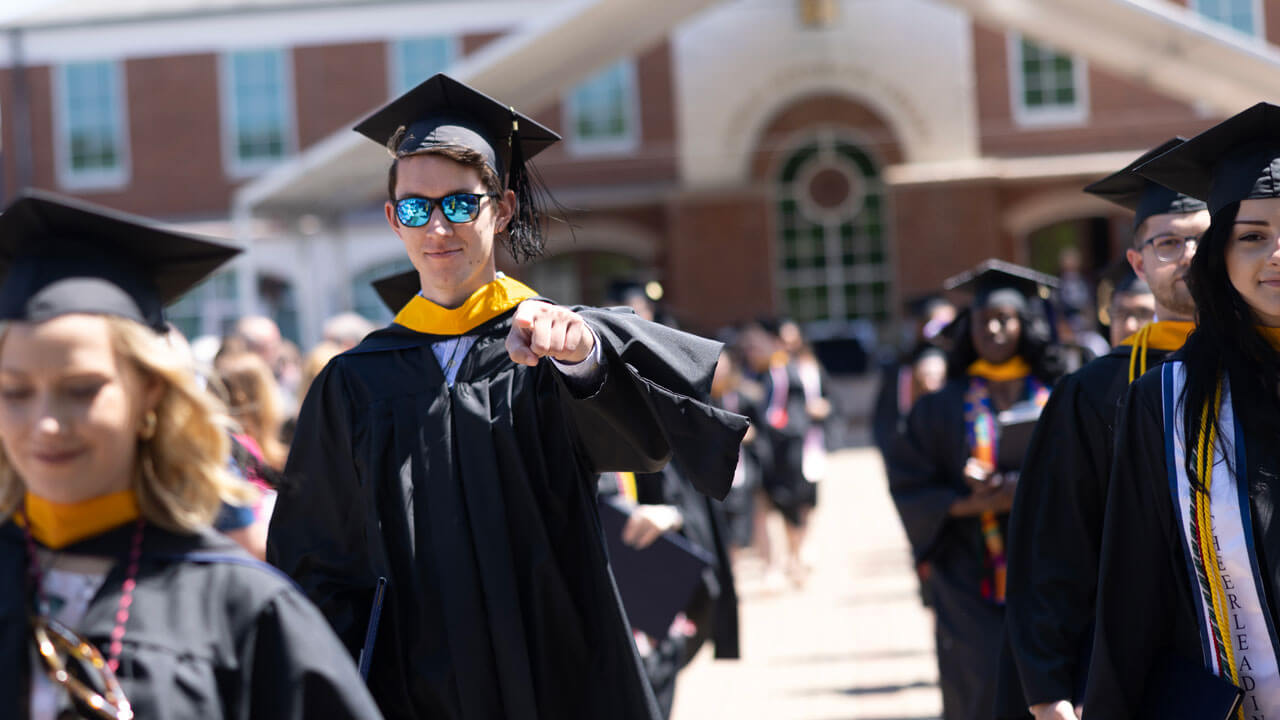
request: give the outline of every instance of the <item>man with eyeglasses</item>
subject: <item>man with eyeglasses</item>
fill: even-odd
[[[639,319],[632,312],[560,307],[496,270],[494,252],[500,242],[520,262],[540,255],[542,244],[537,196],[526,161],[559,137],[524,115],[444,75],[436,75],[366,119],[355,129],[392,152],[385,215],[417,272],[417,286],[391,323],[332,361],[316,379],[303,404],[268,539],[268,559],[293,576],[324,613],[367,675],[370,690],[388,720],[587,719],[655,720],[658,715],[609,569],[596,510],[596,476],[603,471],[654,472],[674,456],[699,491],[723,499],[731,484],[746,419],[710,406],[708,394],[720,344]]]
[[[1115,414],[1129,384],[1180,347],[1193,327],[1194,305],[1184,278],[1194,253],[1196,240],[1208,227],[1210,218],[1204,203],[1150,182],[1136,173],[1136,168],[1184,142],[1176,137],[1140,157],[1124,169],[1087,187],[1085,191],[1135,212],[1133,243],[1125,254],[1137,277],[1149,285],[1155,301],[1155,321],[1144,326],[1110,352],[1062,379],[1055,387],[1037,425],[1020,478],[1009,527],[1006,632],[1013,663],[1003,663],[997,718],[1023,717],[1029,709],[1037,720],[1074,720],[1087,677],[1099,549],[1113,447]]]

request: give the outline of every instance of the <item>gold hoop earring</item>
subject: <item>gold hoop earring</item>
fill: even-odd
[[[139,433],[140,438],[145,441],[149,441],[155,437],[157,431],[158,421],[158,416],[154,410],[148,410],[144,416],[142,426]]]

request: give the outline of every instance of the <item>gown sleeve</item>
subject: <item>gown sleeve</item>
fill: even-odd
[[[324,615],[353,656],[360,650],[376,583],[367,529],[379,527],[368,500],[353,451],[352,407],[344,391],[340,367],[332,362],[315,380],[300,410],[295,438],[285,468],[268,535],[267,560],[293,578]]]
[[[1098,720],[1144,717],[1141,705],[1147,674],[1169,645],[1178,591],[1173,565],[1181,549],[1170,540],[1166,519],[1171,511],[1166,465],[1159,372],[1145,374],[1129,391],[1118,422],[1118,435],[1109,488],[1099,566],[1095,633],[1085,700],[1085,717]]]
[[[1108,434],[1114,425],[1115,406],[1100,408],[1085,394],[1092,379],[1071,374],[1056,387],[1036,427],[1021,471],[1009,527],[1007,627],[1010,645],[1028,705],[1061,700],[1077,701],[1088,658],[1097,576],[1097,560],[1111,452]]]
[[[247,684],[249,697],[242,720],[302,720],[306,718],[322,717],[337,720],[379,720],[381,714],[351,660],[328,627],[322,615],[296,591],[289,589],[276,594],[259,613],[241,643],[241,666],[248,673]]]
[[[921,398],[908,415],[905,431],[893,441],[888,460],[888,468],[890,492],[907,534],[916,564],[928,560],[949,519],[950,506],[961,496],[953,478],[948,477],[945,439],[956,432],[961,419],[946,411],[949,389],[945,389]],[[948,418],[958,424],[949,428]]]
[[[674,455],[679,458],[689,480],[702,493],[722,500],[730,488],[742,438],[749,424],[745,417],[714,407],[709,400],[710,383],[722,344],[637,318],[633,313],[612,310],[578,309],[595,333],[603,350],[604,379],[593,393],[564,392],[566,411],[576,427],[581,446],[592,472],[617,471],[656,472]]]

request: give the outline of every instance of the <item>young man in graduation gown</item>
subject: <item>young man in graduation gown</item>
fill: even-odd
[[[1038,720],[1069,720],[1083,697],[1092,632],[1098,556],[1113,447],[1116,412],[1129,384],[1182,345],[1192,328],[1195,309],[1184,278],[1198,239],[1210,222],[1204,203],[1153,183],[1134,172],[1136,167],[1182,143],[1173,139],[1146,153],[1122,170],[1085,188],[1088,192],[1134,211],[1134,235],[1126,256],[1135,273],[1149,284],[1156,302],[1156,320],[1106,354],[1062,379],[1056,386],[1035,430],[1020,476],[1009,533],[1009,594],[1006,619],[1008,637],[1019,678],[1002,678],[1013,687],[1021,687],[1026,698],[1019,708],[1001,708],[1005,713],[1030,707]]]
[[[936,642],[945,720],[989,720],[992,714],[1005,596],[1004,540],[1006,520],[1017,481],[1016,468],[1001,467],[995,415],[1023,402],[1041,406],[1057,373],[1045,321],[1034,313],[1033,298],[1055,281],[1049,276],[994,259],[948,281],[948,288],[973,292],[973,303],[957,322],[948,383],[939,391],[921,398],[910,411],[904,429],[887,458],[890,490],[910,542],[915,563],[930,563],[926,591],[936,612]]]
[[[393,152],[385,214],[419,275],[420,289],[389,326],[333,360],[316,379],[303,406],[269,536],[268,558],[292,575],[326,615],[350,651],[369,663],[369,687],[387,718],[479,719],[654,718],[656,710],[611,578],[596,515],[596,475],[604,471],[656,471],[674,454],[701,491],[718,498],[727,493],[746,421],[705,403],[720,345],[637,318],[629,312],[563,308],[540,299],[533,290],[494,271],[494,241],[504,241],[518,260],[536,256],[542,245],[526,160],[559,137],[513,109],[443,75],[435,76],[372,115],[355,129]]]

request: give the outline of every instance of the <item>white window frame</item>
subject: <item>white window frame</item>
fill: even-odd
[[[403,43],[430,38],[442,39],[447,44],[448,66],[456,62],[461,55],[461,44],[456,36],[443,34],[437,35],[425,34],[393,38],[386,43],[388,75],[387,84],[390,97],[397,97],[414,86],[400,87],[400,81],[404,72],[402,55],[400,51]]]
[[[219,57],[219,88],[221,115],[221,136],[223,163],[226,174],[231,179],[243,179],[258,174],[278,164],[297,152],[296,103],[294,81],[293,55],[290,48],[261,47],[257,48],[242,48],[223,52]],[[236,95],[233,85],[233,55],[246,52],[276,52],[280,54],[283,95],[284,152],[280,158],[246,161],[239,158],[236,125]]]
[[[642,134],[641,129],[639,85],[637,66],[634,57],[619,61],[623,68],[626,133],[623,137],[596,139],[582,137],[577,133],[575,92],[576,86],[568,92],[562,105],[562,125],[566,139],[566,150],[572,156],[615,155],[634,152],[640,145]],[[597,73],[613,67],[597,69]]]
[[[1022,50],[1023,36],[1018,33],[1007,33],[1007,52],[1011,108],[1014,121],[1020,127],[1078,126],[1087,123],[1089,116],[1089,101],[1088,67],[1084,58],[1076,54],[1071,54],[1073,81],[1075,88],[1075,102],[1070,106],[1057,106],[1032,108],[1025,105],[1025,81],[1022,70],[1023,61]],[[1038,45],[1033,39],[1029,41]]]
[[[124,62],[118,60],[93,60],[57,65],[50,67],[54,98],[53,104],[55,131],[55,163],[58,185],[64,189],[78,191],[107,190],[118,190],[128,186],[131,176],[131,149],[129,139],[129,114],[126,108],[127,96],[127,80]],[[70,119],[68,85],[65,74],[70,64],[107,64],[112,67],[116,78],[116,96],[114,100],[117,146],[119,161],[116,168],[108,170],[77,170],[72,165],[70,142]]]
[[[1200,17],[1208,21],[1227,28],[1233,31],[1261,38],[1265,36],[1265,14],[1263,0],[1252,0],[1253,33],[1244,33],[1233,26],[1215,20],[1201,13],[1200,7],[1203,0],[1190,0],[1190,8]]]

